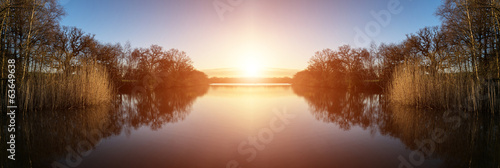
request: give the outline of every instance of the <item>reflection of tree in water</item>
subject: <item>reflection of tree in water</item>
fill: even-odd
[[[118,124],[125,128],[129,127],[135,129],[143,126],[147,126],[155,130],[160,128],[165,123],[171,123],[183,120],[189,113],[191,109],[190,109],[196,98],[205,94],[208,90],[208,86],[204,86],[200,87],[190,87],[171,89],[164,90],[152,93],[124,94],[120,95],[120,104],[116,113],[116,124]]]
[[[353,126],[359,126],[365,129],[370,128],[372,129],[376,126],[381,124],[387,117],[381,110],[379,101],[381,100],[381,95],[363,93],[358,93],[348,92],[344,90],[326,89],[327,88],[298,87],[294,86],[293,89],[296,94],[305,98],[308,103],[313,114],[317,119],[326,122],[333,122],[337,124],[343,129],[348,130]]]
[[[446,167],[496,167],[500,166],[500,132],[497,117],[486,114],[471,115],[467,118],[457,112],[449,112],[426,110],[416,110],[416,109],[391,105],[388,110],[392,111],[393,117],[392,124],[390,132],[392,136],[399,138],[410,150],[417,150],[420,148],[416,141],[422,142],[425,141],[434,143],[435,148],[431,155],[427,156],[426,159],[437,158],[444,160]],[[443,142],[437,142],[432,139],[433,131],[437,129],[443,130],[446,135]],[[429,148],[430,144],[425,146]]]
[[[329,89],[323,89],[293,86],[293,89],[296,94],[305,98],[308,103],[313,114],[318,120],[335,123],[345,130],[349,130],[353,126],[359,126],[365,129],[369,128],[372,132],[377,131],[383,135],[387,135],[398,138],[409,150],[421,150],[420,146],[415,142],[432,141],[433,130],[442,129],[446,134],[446,138],[442,143],[434,142],[434,150],[428,155],[426,155],[426,160],[437,159],[443,160],[443,167],[496,167],[500,166],[500,129],[498,123],[498,116],[492,116],[489,114],[478,114],[465,118],[456,112],[451,112],[445,115],[443,111],[422,110],[418,110],[411,108],[405,108],[387,103],[382,95],[366,93],[353,93]],[[430,149],[430,143],[425,146]],[[408,160],[408,156],[404,156]]]
[[[110,120],[112,109],[108,106],[99,106],[95,107],[90,107],[84,110],[80,109],[53,111],[37,111],[31,112],[21,123],[16,123],[22,127],[15,131],[19,133],[16,136],[16,161],[7,163],[2,161],[2,166],[7,167],[51,167],[52,162],[64,160],[68,153],[77,151],[81,151],[85,152],[90,150],[95,147],[95,143],[103,138],[114,135],[113,130],[107,130],[106,125]],[[5,150],[1,150],[2,156],[4,151]]]
[[[96,142],[108,137],[121,134],[124,130],[129,133],[131,128],[134,129],[145,126],[155,129],[160,128],[162,124],[170,122],[177,122],[183,120],[189,114],[190,109],[196,98],[205,94],[208,90],[208,86],[172,89],[162,91],[154,93],[137,95],[123,94],[118,96],[118,99],[114,106],[106,106],[92,107],[85,109],[77,109],[61,111],[51,111],[33,112],[19,125],[22,125],[20,132],[16,137],[16,162],[6,162],[7,155],[6,150],[2,150],[0,153],[3,157],[0,167],[52,167],[51,165],[54,161],[58,161],[64,164],[68,153],[75,152],[85,152],[95,148]],[[1,148],[6,149],[5,143],[2,143]],[[6,142],[3,135],[2,142]]]

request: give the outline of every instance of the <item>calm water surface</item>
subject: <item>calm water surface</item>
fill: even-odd
[[[161,93],[131,95],[122,93],[113,107],[99,107],[78,111],[50,112],[31,115],[32,119],[25,130],[28,138],[23,138],[30,155],[22,155],[35,167],[127,168],[148,167],[177,167],[182,168],[215,167],[224,168],[236,165],[246,168],[285,167],[329,167],[499,167],[500,147],[498,119],[476,115],[463,115],[454,112],[430,111],[419,111],[392,106],[386,103],[383,95],[375,93],[349,93],[331,90],[294,87],[287,85],[213,85],[205,88],[185,88],[165,91]]]

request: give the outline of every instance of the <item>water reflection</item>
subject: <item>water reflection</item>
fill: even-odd
[[[19,147],[17,162],[5,162],[4,151],[2,151],[2,167],[52,167],[55,162],[58,167],[224,167],[228,161],[235,159],[245,167],[436,167],[498,167],[500,158],[500,130],[497,117],[480,113],[467,116],[456,112],[449,112],[411,109],[389,104],[383,95],[378,93],[352,92],[304,87],[278,86],[221,86],[178,88],[155,93],[119,94],[114,105],[78,110],[32,112],[22,124],[22,135],[17,140]],[[297,115],[282,132],[273,135],[273,140],[265,145],[265,149],[257,151],[256,159],[250,163],[245,162],[249,155],[239,153],[240,142],[247,142],[250,136],[258,136],[263,128],[267,128],[274,117],[273,109],[283,107]],[[423,154],[425,161],[420,162],[419,154]],[[436,139],[436,131],[444,133]],[[245,149],[251,149],[248,143]],[[2,150],[6,143],[1,143]]]
[[[481,114],[469,115],[462,113],[451,111],[414,110],[410,108],[391,105],[390,110],[393,116],[392,124],[390,132],[392,136],[399,138],[409,149],[422,151],[426,156],[426,160],[441,160],[446,167],[496,167],[500,166],[500,132],[497,118],[488,114]],[[435,132],[443,132],[442,138],[437,140]]]
[[[353,126],[359,126],[365,129],[369,128],[373,128],[384,125],[389,118],[389,115],[383,111],[382,107],[384,99],[381,94],[362,92],[348,92],[344,90],[338,90],[323,88],[301,87],[293,87],[294,93],[305,98],[310,107],[312,113],[317,119],[326,122],[332,122],[337,124],[343,129],[348,130]]]
[[[347,132],[353,125],[368,129],[373,133],[378,132],[383,135],[395,137],[405,144],[405,147],[412,151],[408,153],[401,153],[400,165],[394,166],[413,167],[421,166],[426,167],[500,167],[500,135],[498,121],[498,117],[480,113],[472,114],[450,111],[419,110],[411,108],[398,106],[387,102],[383,95],[374,93],[357,93],[327,89],[322,89],[306,87],[293,87],[294,92],[298,95],[304,97],[308,103],[313,114],[320,121],[335,123]],[[420,154],[425,157],[419,159]]]
[[[102,106],[98,107],[93,107],[83,110],[48,111],[40,112],[34,112],[29,115],[21,125],[19,132],[16,139],[16,161],[11,161],[3,162],[2,165],[6,167],[50,167],[53,161],[59,161],[64,158],[69,154],[75,153],[76,151],[84,153],[93,149],[95,144],[97,144],[101,139],[115,134],[112,129],[107,128],[105,124],[109,123],[112,115],[110,106]]]
[[[29,114],[27,119],[22,124],[22,128],[16,142],[17,148],[16,161],[10,161],[2,160],[2,167],[71,167],[78,166],[83,159],[84,155],[90,154],[101,141],[109,137],[118,135],[124,132],[128,133],[133,129],[144,127],[156,130],[166,123],[177,122],[182,120],[190,113],[190,108],[196,99],[207,92],[208,87],[191,87],[185,88],[170,89],[154,93],[144,93],[134,94],[126,93],[118,95],[117,102],[110,106],[106,105],[97,107],[91,107],[83,110],[78,109],[59,111],[51,111],[33,112]],[[2,159],[6,158],[5,150],[2,150]]]
[[[118,109],[114,116],[115,118],[114,123],[123,127],[136,129],[140,127],[147,126],[154,130],[159,129],[165,123],[174,123],[182,120],[186,118],[190,111],[190,109],[196,99],[197,98],[204,95],[208,90],[208,86],[203,86],[201,87],[193,87],[169,89],[151,93],[123,94],[119,95]]]

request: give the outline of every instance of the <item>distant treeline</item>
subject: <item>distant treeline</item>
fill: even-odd
[[[380,74],[375,63],[375,56],[371,50],[359,48],[353,48],[347,44],[338,48],[338,50],[326,49],[322,51],[318,51],[310,60],[307,69],[295,74],[292,82],[296,85],[300,85],[322,87],[327,87],[343,89],[348,88],[355,88],[364,85],[364,81],[376,81],[380,80]]]
[[[185,52],[174,49],[167,50],[155,44],[148,48],[132,48],[128,42],[126,45],[103,43],[95,39],[94,35],[83,32],[80,28],[61,26],[59,22],[65,13],[63,7],[59,5],[57,0],[16,0],[14,1],[0,1],[0,14],[1,18],[0,33],[0,53],[2,58],[0,62],[1,70],[0,95],[4,101],[7,75],[7,64],[9,59],[13,59],[17,62],[15,71],[17,95],[17,105],[25,109],[70,108],[98,104],[110,101],[114,92],[119,88],[125,85],[142,85],[149,89],[155,89],[178,86],[208,84],[208,79],[205,74],[194,69],[192,62]],[[6,102],[1,102],[0,106],[4,106]]]
[[[292,81],[293,80],[289,77],[270,78],[225,78],[213,77],[209,79],[210,83],[291,83]]]
[[[370,82],[376,82],[384,88],[393,102],[427,108],[448,108],[457,107],[477,110],[483,107],[493,112],[499,109],[497,101],[499,93],[498,87],[500,76],[500,2],[495,0],[445,0],[436,13],[442,21],[442,26],[426,27],[414,33],[408,34],[402,42],[389,44],[372,45],[368,48],[354,48],[348,45],[340,46],[337,50],[327,49],[317,52],[310,60],[307,69],[296,74],[293,79],[293,84],[322,87],[358,89]]]

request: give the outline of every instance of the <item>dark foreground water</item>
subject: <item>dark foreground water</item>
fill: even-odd
[[[22,135],[17,140],[16,161],[7,160],[5,150],[2,151],[2,167],[31,167],[133,168],[146,167],[199,168],[210,167],[276,168],[387,167],[499,167],[500,159],[500,133],[498,121],[490,115],[468,114],[449,111],[420,111],[399,107],[385,103],[384,96],[376,93],[350,93],[331,90],[294,87],[287,85],[246,85],[240,86],[214,85],[209,87],[176,89],[153,94],[121,94],[118,98],[116,105],[77,110],[50,112],[32,112],[22,124]],[[4,150],[6,145],[4,140],[1,146]]]

